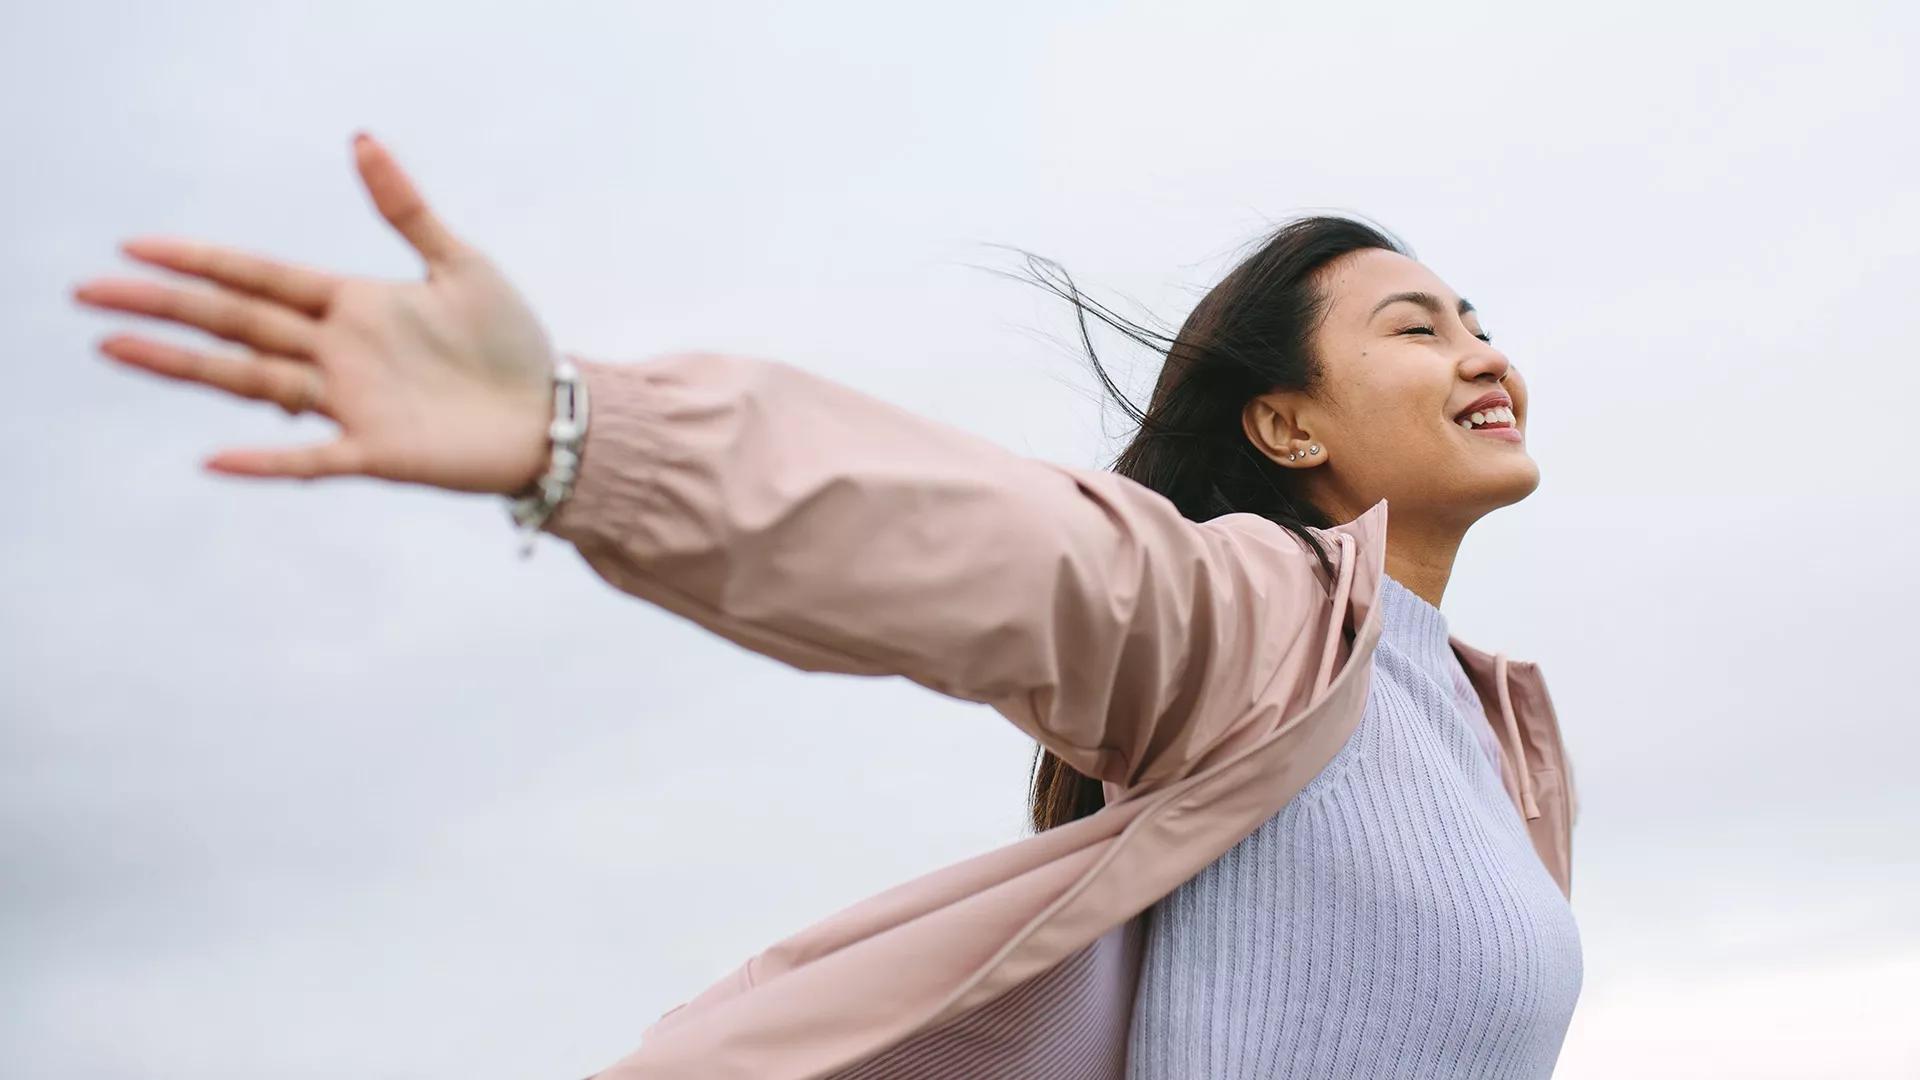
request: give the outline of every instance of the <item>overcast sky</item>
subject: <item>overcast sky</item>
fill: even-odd
[[[697,346],[783,358],[1052,461],[1104,466],[1125,430],[1072,350],[1068,310],[967,264],[1013,265],[996,243],[1057,257],[1098,295],[1176,323],[1246,241],[1288,214],[1333,207],[1378,219],[1475,304],[1528,381],[1540,490],[1472,531],[1443,607],[1461,637],[1542,664],[1582,783],[1573,893],[1587,973],[1558,1077],[1894,1078],[1920,1075],[1912,989],[1920,980],[1920,713],[1911,684],[1920,598],[1910,414],[1920,400],[1920,193],[1911,5],[1642,5],[1274,4],[112,4],[65,1],[0,14],[0,315],[9,336],[0,418],[0,657],[0,1072],[15,1078],[577,1078],[628,1053],[650,1022],[765,945],[885,886],[1020,837],[1028,744],[996,715],[903,682],[795,673],[612,590],[556,539],[523,564],[500,502],[352,480],[303,486],[208,476],[196,463],[214,448],[318,441],[331,426],[115,367],[91,349],[118,321],[70,305],[72,282],[125,268],[113,245],[136,232],[179,232],[364,274],[413,275],[413,257],[372,213],[351,172],[347,138],[362,125],[385,139],[453,224],[508,269],[567,348],[614,360]],[[1118,373],[1144,391],[1155,358],[1109,343]]]

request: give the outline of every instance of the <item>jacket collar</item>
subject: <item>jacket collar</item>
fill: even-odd
[[[1513,792],[1526,819],[1532,821],[1542,816],[1517,713],[1513,704],[1509,657],[1503,652],[1488,653],[1450,635],[1449,642],[1488,708],[1489,719],[1493,721],[1513,771]],[[1492,688],[1494,701],[1486,702],[1487,688]]]

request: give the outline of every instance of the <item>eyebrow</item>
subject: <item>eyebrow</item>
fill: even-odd
[[[1413,302],[1425,308],[1431,313],[1438,314],[1443,311],[1445,306],[1441,300],[1433,294],[1420,291],[1394,293],[1381,300],[1369,314],[1369,319],[1388,306],[1397,302]],[[1457,313],[1463,316],[1476,310],[1473,304],[1462,297],[1458,304]]]

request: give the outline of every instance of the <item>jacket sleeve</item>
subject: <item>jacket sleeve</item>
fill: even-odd
[[[674,353],[629,365],[575,358],[588,384],[590,422],[575,490],[544,528],[576,546],[592,569],[612,584],[742,645],[803,670],[902,677],[959,699],[988,704],[1083,773],[1126,786],[1180,770],[1246,716],[1285,658],[1314,646],[1313,624],[1331,607],[1308,551],[1280,527],[1249,513],[1192,523],[1160,494],[1116,474],[1044,463],[782,362],[711,353]]]

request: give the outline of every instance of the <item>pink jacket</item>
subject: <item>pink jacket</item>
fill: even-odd
[[[1114,473],[1043,463],[780,362],[689,352],[621,366],[576,358],[589,384],[591,420],[576,492],[547,525],[610,583],[747,647],[805,670],[896,676],[993,709],[1106,788],[1103,811],[893,887],[777,942],[645,1030],[640,1048],[599,1074],[602,1080],[806,1080],[825,1077],[1028,1077],[1038,1062],[1081,1061],[1081,1076],[1117,1077],[1138,970],[1118,953],[1133,918],[1269,819],[1332,758],[1358,724],[1368,693],[1388,516],[1386,501],[1322,534],[1338,559],[1331,579],[1299,540],[1263,517],[1241,512],[1195,524],[1158,494]],[[1573,786],[1552,705],[1537,666],[1452,641],[1497,731],[1508,789],[1542,859],[1564,891],[1569,889]]]

